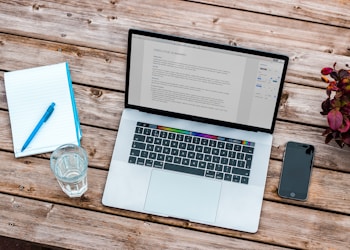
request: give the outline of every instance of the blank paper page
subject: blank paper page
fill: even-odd
[[[62,144],[71,143],[79,145],[79,140],[77,136],[77,130],[72,102],[75,106],[75,102],[71,95],[71,83],[69,79],[69,72],[65,62],[58,64],[4,73],[5,88],[10,116],[11,127],[13,140],[15,157],[19,157],[52,151]],[[27,139],[52,102],[55,102],[56,106],[50,118],[44,123],[26,149],[21,153],[21,149]]]

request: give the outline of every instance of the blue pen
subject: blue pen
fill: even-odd
[[[55,104],[53,101],[45,113],[36,126],[24,144],[21,150],[22,153],[27,147],[39,130],[43,124],[44,123],[47,121],[53,112],[54,110]]]

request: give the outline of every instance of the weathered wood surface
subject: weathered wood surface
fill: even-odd
[[[333,143],[326,145],[321,134],[327,124],[325,118],[319,114],[321,101],[326,97],[324,84],[320,79],[320,68],[331,65],[336,61],[340,67],[350,62],[350,7],[348,1],[336,0],[331,4],[322,0],[308,1],[257,0],[241,1],[205,0],[185,1],[176,0],[162,1],[153,0],[105,1],[36,1],[13,1],[0,1],[0,174],[0,234],[48,245],[77,249],[87,248],[102,249],[145,249],[172,248],[211,249],[215,248],[276,249],[284,248],[315,249],[347,249],[350,244],[350,183],[349,148],[340,149]],[[265,192],[261,221],[258,233],[250,234],[165,218],[105,207],[100,203],[124,101],[127,34],[128,28],[139,28],[228,44],[282,53],[291,57],[275,130],[270,164]],[[55,63],[69,61],[78,110],[83,132],[82,145],[89,153],[89,191],[80,199],[68,199],[60,189],[49,169],[49,153],[18,159],[14,158],[12,140],[2,72]],[[285,144],[289,139],[314,144],[316,148],[315,165],[312,175],[308,201],[302,202],[281,199],[277,194],[277,190]]]

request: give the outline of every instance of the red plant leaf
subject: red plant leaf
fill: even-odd
[[[327,67],[326,67],[322,69],[321,72],[322,75],[329,75],[332,71],[333,73],[333,68]]]
[[[350,127],[350,121],[346,118],[345,120],[344,118],[344,123],[342,125],[338,130],[339,131],[342,133],[344,133],[348,131]]]
[[[349,146],[350,146],[350,133],[348,132],[349,133],[342,134],[342,136],[343,142]]]
[[[338,130],[342,125],[343,121],[343,117],[342,113],[338,110],[336,109],[334,109],[330,111],[327,116],[328,122],[329,125],[332,130]]]

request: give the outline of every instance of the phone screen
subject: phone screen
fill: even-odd
[[[301,200],[306,200],[307,198],[308,190],[310,179],[313,161],[314,151],[314,146],[307,144],[295,142],[288,142],[287,144],[283,162],[283,167],[282,169],[278,193],[281,197],[294,199]]]

